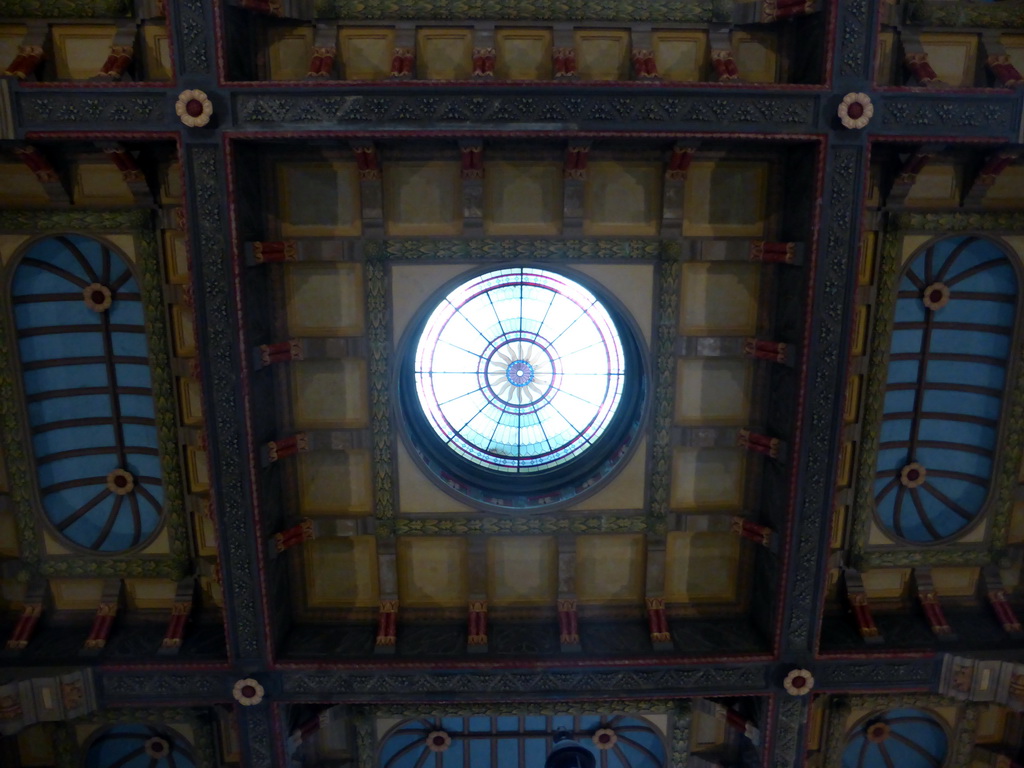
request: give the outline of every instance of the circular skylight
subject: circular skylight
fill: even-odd
[[[532,266],[518,266],[494,270],[474,277],[447,291],[428,311],[406,359],[403,402],[417,438],[415,446],[421,458],[445,486],[496,507],[538,507],[572,497],[604,477],[621,456],[634,431],[643,405],[641,359],[634,337],[620,316],[589,288],[564,274]]]

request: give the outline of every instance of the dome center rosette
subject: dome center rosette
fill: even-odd
[[[503,511],[541,511],[555,508],[603,484],[627,454],[640,425],[647,400],[644,356],[628,317],[607,294],[563,273],[529,265],[490,270],[445,289],[429,303],[404,342],[399,388],[407,438],[420,464],[441,487],[474,506]]]

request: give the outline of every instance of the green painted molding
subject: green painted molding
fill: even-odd
[[[657,327],[653,329],[652,354],[655,375],[650,437],[650,463],[648,497],[650,533],[661,536],[667,534],[667,517],[670,510],[672,453],[671,434],[674,417],[676,381],[676,366],[675,343],[678,335],[681,268],[680,263],[681,249],[678,243],[666,243],[658,276],[660,289]]]
[[[367,335],[369,350],[369,368],[368,372],[371,407],[371,424],[373,443],[374,509],[377,522],[376,536],[386,539],[395,535],[394,511],[394,477],[395,471],[393,450],[394,434],[391,422],[390,370],[392,354],[391,325],[388,309],[389,276],[380,242],[369,242],[364,249],[367,260],[365,271],[367,295]]]
[[[317,0],[316,17],[346,20],[405,20],[448,21],[463,19],[534,21],[591,21],[708,23],[731,21],[733,3],[729,0],[577,0],[376,0],[372,3],[361,0]]]
[[[497,260],[557,260],[561,261],[582,260],[657,260],[661,258],[663,243],[659,240],[568,240],[474,239],[431,240],[425,239],[384,240],[382,248],[384,258],[389,260],[460,261],[475,262]]]
[[[40,519],[35,507],[33,489],[34,479],[24,442],[17,388],[14,381],[15,361],[13,342],[5,322],[0,322],[0,438],[3,442],[21,545],[21,559],[45,576],[160,577],[179,579],[188,573],[190,558],[190,542],[184,506],[183,481],[179,458],[177,408],[169,359],[169,347],[159,254],[150,211],[143,210],[118,211],[0,211],[0,232],[36,234],[73,233],[98,237],[114,233],[127,233],[135,236],[136,258],[150,353],[153,395],[166,497],[163,525],[168,534],[170,556],[142,557],[138,552],[113,555],[94,554],[50,558],[43,554],[39,535]]]
[[[928,232],[940,236],[953,236],[969,232],[1024,231],[1024,213],[930,213],[904,213],[889,217],[883,237],[874,305],[874,318],[861,424],[851,528],[852,564],[861,569],[877,567],[949,566],[981,566],[993,562],[1005,549],[1020,463],[1024,452],[1024,344],[1008,372],[1014,382],[1003,403],[1002,427],[990,492],[983,515],[990,517],[988,545],[945,543],[936,546],[899,544],[881,549],[869,549],[866,544],[874,508],[872,484],[877,456],[890,342],[894,317],[898,277],[901,270],[900,248],[903,236],[909,232]]]
[[[431,536],[476,534],[489,535],[513,535],[569,533],[578,534],[611,533],[646,533],[651,528],[645,515],[593,515],[573,517],[554,517],[550,515],[530,515],[518,516],[510,515],[506,517],[465,517],[437,518],[401,517],[394,521],[394,534],[400,536]]]
[[[961,2],[954,0],[908,0],[905,4],[905,20],[907,24],[914,25],[938,27],[956,27],[961,28],[974,27],[1000,29],[1017,29],[1024,28],[1024,3],[1019,0],[993,3],[969,2]]]
[[[936,213],[922,212],[908,212],[889,215],[889,226],[904,233],[911,232],[929,232],[937,234],[973,231],[989,233],[1014,232],[1024,233],[1024,211],[1001,211],[963,212],[957,211]]]
[[[692,720],[691,704],[687,701],[676,701],[672,709],[671,716],[671,742],[670,746],[671,764],[673,768],[684,768],[689,764],[690,750],[690,735]]]
[[[0,17],[7,18],[118,18],[131,17],[133,12],[133,3],[129,0],[4,0],[0,12]]]

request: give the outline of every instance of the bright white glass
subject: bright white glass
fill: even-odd
[[[444,298],[428,319],[415,350],[414,377],[418,399],[434,432],[457,454],[481,466],[510,473],[537,472],[569,462],[591,446],[607,428],[620,402],[626,371],[621,339],[607,310],[588,289],[565,276],[534,267],[495,270],[463,283]]]

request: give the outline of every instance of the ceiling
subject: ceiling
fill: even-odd
[[[1024,166],[1020,159],[1024,12],[1021,2],[689,3],[486,3],[471,7],[440,0],[367,7],[344,0],[6,1],[0,12],[0,287],[0,613],[0,756],[10,766],[428,766],[540,764],[562,729],[604,768],[652,766],[987,766],[1022,757],[1021,573],[1024,562],[1020,284],[1024,244]],[[626,375],[630,417],[584,473],[551,472],[537,490],[476,480],[426,443],[408,366],[426,317],[459,282],[513,265],[576,279],[606,303],[637,348]]]

